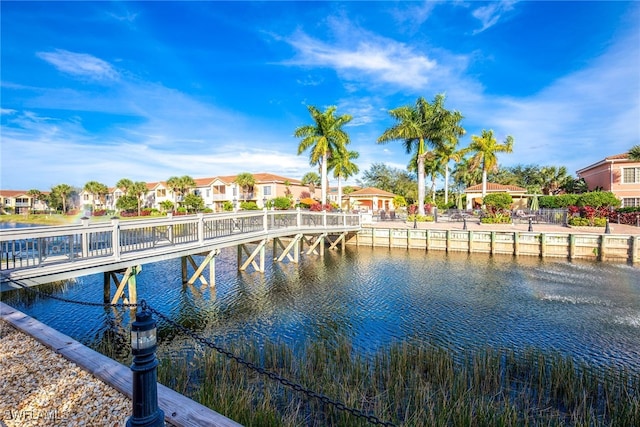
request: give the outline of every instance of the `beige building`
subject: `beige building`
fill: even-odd
[[[394,205],[393,201],[395,194],[373,187],[368,187],[352,192],[344,197],[348,197],[349,205],[349,209],[364,212],[369,212],[375,214],[382,210],[386,212],[395,211],[396,207]]]
[[[48,210],[48,206],[45,202],[38,200],[33,196],[29,195],[27,191],[19,190],[0,190],[0,213],[7,213],[26,214],[33,210],[38,211],[43,211]]]
[[[515,185],[505,185],[494,183],[486,183],[486,194],[499,193],[507,193],[511,195],[513,200],[512,209],[526,209],[528,197],[526,189]],[[469,187],[465,190],[466,198],[466,209],[469,210],[482,206],[483,202],[482,189],[482,183]]]

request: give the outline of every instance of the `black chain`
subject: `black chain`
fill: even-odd
[[[362,418],[375,425],[380,425],[390,427],[395,427],[395,424],[381,420],[373,415],[368,415],[361,410],[349,407],[343,403],[332,399],[325,395],[318,393],[299,384],[291,381],[273,372],[269,371],[230,352],[218,346],[214,343],[205,338],[198,335],[193,331],[176,322],[152,307],[143,299],[139,304],[121,304],[99,303],[84,301],[79,301],[61,297],[39,291],[8,277],[7,280],[30,292],[63,302],[87,306],[98,307],[120,307],[129,308],[140,307],[143,311],[147,310],[153,313],[171,325],[175,327],[201,344],[210,348],[244,366],[247,368],[278,382],[294,391],[301,392],[308,397],[320,400],[322,403],[330,405],[341,411],[347,412],[358,418]]]
[[[19,286],[20,288],[37,295],[44,296],[58,301],[87,306],[96,307],[105,307],[128,308],[135,308],[140,306],[147,303],[143,300],[141,304],[123,303],[117,303],[113,304],[109,303],[99,303],[86,301],[82,301],[74,300],[46,293],[33,288],[33,287],[24,284],[14,279],[6,278],[6,281],[8,281]]]
[[[196,334],[196,333],[189,329],[172,320],[152,307],[147,306],[147,309],[201,344],[210,348],[244,366],[256,372],[280,383],[298,392],[301,392],[308,397],[320,400],[322,403],[330,405],[341,411],[347,412],[357,417],[366,419],[370,424],[392,427],[396,426],[392,423],[383,421],[373,415],[367,415],[361,410],[355,408],[351,408],[340,402],[333,400],[327,396],[316,392],[301,385],[293,382],[271,371],[269,371],[230,352],[218,346],[209,340]]]

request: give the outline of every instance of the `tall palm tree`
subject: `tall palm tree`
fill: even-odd
[[[444,108],[445,94],[437,94],[430,105],[424,98],[419,97],[414,106],[403,106],[389,111],[390,115],[398,122],[387,130],[378,138],[377,143],[385,143],[396,140],[402,140],[407,154],[416,153],[416,166],[418,178],[418,213],[424,215],[425,187],[425,170],[424,165],[428,146],[435,148],[464,134],[464,130],[459,124],[463,116],[457,111],[450,112]]]
[[[635,145],[629,150],[628,155],[629,160],[636,161],[640,161],[640,145]]]
[[[351,161],[359,157],[359,153],[355,151],[349,151],[345,149],[334,151],[328,161],[328,169],[333,170],[333,177],[338,179],[338,205],[341,210],[342,208],[342,192],[341,179],[344,178],[345,180],[352,176],[356,175],[359,171],[358,166]]]
[[[308,109],[315,124],[309,125],[305,125],[297,128],[294,133],[295,138],[302,138],[298,148],[298,155],[309,149],[311,150],[310,157],[310,165],[320,164],[321,168],[321,183],[322,187],[321,196],[321,203],[323,207],[326,204],[327,196],[327,160],[330,154],[346,147],[350,143],[349,135],[341,128],[351,121],[352,117],[347,114],[335,117],[336,106],[329,106],[324,112],[320,112],[315,106],[308,106]]]
[[[124,179],[120,179],[116,184],[116,187],[122,189],[126,195],[127,193],[128,195],[129,190],[133,185],[133,181],[127,178],[122,178]]]
[[[242,190],[243,196],[243,201],[247,202],[246,201],[246,194],[251,187],[252,189],[256,182],[254,176],[250,173],[244,172],[237,175],[234,181]]]
[[[448,204],[450,171],[449,164],[451,160],[458,162],[462,159],[463,154],[463,150],[456,150],[457,143],[457,139],[447,142],[435,148],[435,152],[438,159],[443,163],[444,175],[445,204]]]
[[[61,198],[63,210],[63,214],[67,213],[66,212],[66,204],[67,198],[73,190],[71,186],[67,184],[61,184],[54,186],[51,190],[53,194]]]
[[[142,197],[146,194],[148,190],[146,182],[138,181],[131,184],[131,185],[128,189],[128,194],[135,197],[137,202],[138,217],[141,213],[141,205]]]
[[[498,144],[492,130],[482,130],[482,136],[473,135],[471,144],[467,148],[463,150],[464,153],[469,152],[475,153],[470,160],[470,166],[473,170],[481,168],[482,172],[482,197],[486,197],[487,173],[496,170],[498,165],[497,157],[496,153],[503,152],[510,153],[512,152],[514,140],[512,136],[507,136],[503,144]]]

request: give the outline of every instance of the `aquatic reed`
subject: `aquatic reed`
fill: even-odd
[[[397,425],[415,426],[432,425],[516,426],[525,425],[604,425],[629,426],[640,425],[640,375],[617,367],[596,368],[559,354],[546,354],[533,348],[520,352],[490,349],[461,355],[446,348],[413,343],[394,344],[367,358],[354,353],[351,343],[345,339],[336,344],[314,341],[294,350],[284,343],[267,342],[259,349],[249,343],[224,345],[235,353],[252,362],[343,404]],[[368,421],[306,396],[245,368],[212,351],[207,350],[196,355],[177,352],[163,355],[158,380],[245,425],[296,426],[369,425]]]

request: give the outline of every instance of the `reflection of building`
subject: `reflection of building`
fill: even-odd
[[[367,187],[348,194],[349,206],[352,209],[367,212],[376,213],[381,210],[385,210],[386,212],[393,211],[397,208],[393,205],[394,194],[383,190],[372,187]]]
[[[513,200],[512,205],[512,209],[527,209],[527,189],[512,185],[505,185],[493,183],[486,183],[486,194],[499,193],[507,193],[511,195]],[[482,184],[472,186],[468,187],[465,191],[467,203],[466,204],[466,209],[468,210],[476,208],[483,205]]]
[[[590,191],[597,190],[609,191],[622,201],[622,207],[636,207],[640,206],[640,162],[629,160],[628,153],[624,153],[607,157],[600,161],[577,171],[578,177],[584,179]]]

